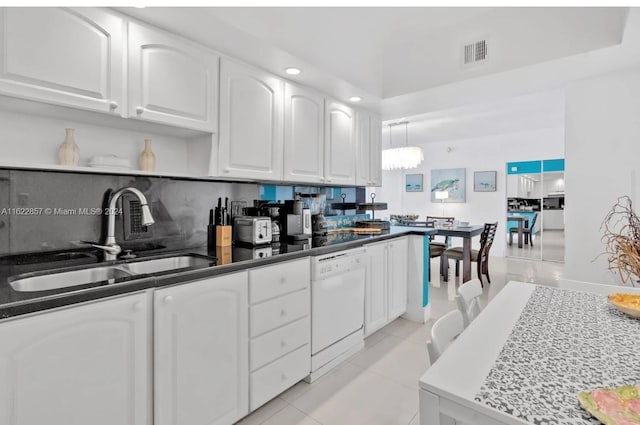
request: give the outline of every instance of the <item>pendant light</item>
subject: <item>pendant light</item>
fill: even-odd
[[[405,124],[405,146],[396,148],[391,147],[391,148],[382,150],[382,170],[388,170],[410,169],[417,168],[420,163],[424,160],[423,148],[416,146],[409,146],[408,139],[408,121],[403,121],[397,123],[389,124],[390,146],[392,146],[392,127]]]

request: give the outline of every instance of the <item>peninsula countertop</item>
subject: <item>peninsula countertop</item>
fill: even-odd
[[[32,265],[26,264],[19,265],[9,264],[0,257],[0,320],[6,318],[103,298],[155,288],[168,286],[221,275],[305,257],[317,256],[360,247],[371,243],[408,235],[423,235],[435,233],[438,229],[414,227],[392,226],[390,230],[381,234],[371,235],[340,234],[323,245],[306,249],[301,245],[282,244],[257,247],[270,250],[270,255],[254,259],[256,247],[232,247],[234,260],[228,264],[220,264],[210,267],[163,272],[155,274],[130,276],[113,280],[112,283],[103,282],[93,285],[86,285],[71,291],[67,288],[33,292],[19,292],[14,290],[8,282],[16,275],[27,275],[45,270],[36,264]],[[182,255],[219,256],[220,253],[208,251],[206,247],[197,247],[176,251],[143,253],[134,261],[150,257],[164,257]],[[114,265],[122,262],[98,262],[97,257],[78,260],[56,262],[56,268],[70,268],[79,269],[100,265]]]

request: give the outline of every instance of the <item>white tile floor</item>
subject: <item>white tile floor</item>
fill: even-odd
[[[454,295],[460,280],[454,276],[454,267],[450,267],[449,282],[443,282],[436,276],[430,287],[429,297],[433,319],[423,325],[400,318],[366,339],[365,348],[339,367],[312,384],[301,382],[268,403],[238,423],[244,425],[418,425],[418,379],[429,366],[426,344],[432,322],[455,307]],[[555,286],[564,273],[564,264],[548,262],[539,262],[499,258],[490,258],[492,283],[484,287],[483,301],[485,305],[511,279]],[[437,275],[439,258],[431,261]]]

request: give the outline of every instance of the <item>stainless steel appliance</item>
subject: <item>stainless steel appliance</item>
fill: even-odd
[[[272,228],[271,219],[268,217],[256,217],[242,216],[234,218],[233,235],[234,233],[234,242],[256,245],[266,244],[272,242]]]
[[[311,236],[312,234],[312,221],[311,212],[309,208],[304,208],[302,212],[302,232],[303,234]]]

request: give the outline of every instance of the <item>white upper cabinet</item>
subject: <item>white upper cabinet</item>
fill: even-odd
[[[273,180],[282,180],[283,146],[283,82],[276,77],[263,71],[222,58],[221,62],[220,81],[220,121],[219,144],[219,176],[226,177]]]
[[[355,185],[356,164],[355,157],[355,118],[353,109],[335,101],[327,100],[325,106],[325,182],[334,185]]]
[[[382,125],[381,120],[378,116],[370,115],[370,154],[369,158],[370,162],[369,175],[370,181],[369,186],[382,187],[382,131],[381,133]]]
[[[324,97],[311,90],[287,83],[285,89],[284,170],[284,179],[288,181],[316,183],[324,183]]]
[[[357,119],[357,125],[356,129],[357,139],[356,172],[356,185],[363,186],[381,186],[381,120],[376,116],[364,111],[360,111],[356,113]]]
[[[241,272],[157,290],[155,294],[154,308],[155,316],[154,327],[155,349],[154,366],[155,406],[154,425],[229,425],[249,413],[248,306],[248,272]]]
[[[150,375],[151,359],[150,311],[146,294],[136,294],[9,320],[0,322],[0,423],[4,425],[80,425],[134,425],[151,423]]]
[[[0,10],[0,93],[21,98],[103,112],[111,112],[122,115],[123,91],[123,42],[124,24],[122,18],[97,8],[81,8],[77,9],[32,7],[28,8],[4,8]]]
[[[129,116],[190,129],[212,132],[216,132],[217,104],[218,56],[207,50],[177,36],[131,22],[129,26]]]

